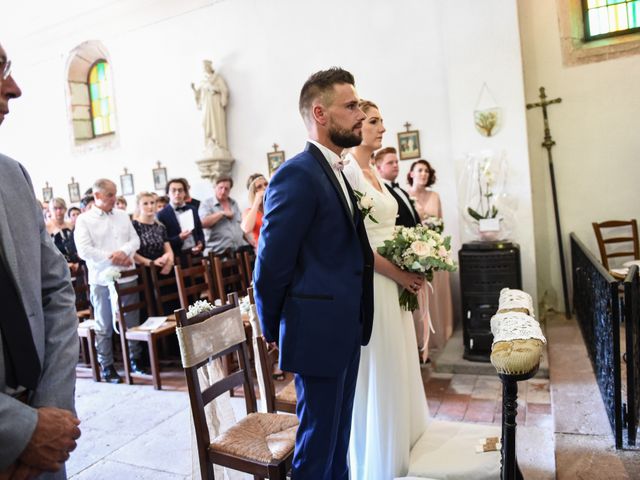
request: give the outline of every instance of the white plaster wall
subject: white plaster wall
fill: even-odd
[[[574,232],[600,258],[591,223],[614,219],[640,218],[640,196],[638,192],[640,137],[635,130],[640,109],[640,56],[636,55],[602,62],[570,67],[562,66],[556,0],[519,0],[518,5],[521,34],[526,98],[528,102],[538,101],[538,88],[545,85],[548,98],[562,97],[562,103],[548,108],[552,136],[557,144],[553,149],[554,164],[567,265],[569,265],[569,233]],[[538,290],[541,297],[546,291],[549,304],[562,308],[562,288],[546,150],[540,146],[544,135],[541,109],[534,109],[527,113],[533,192],[535,233],[538,273]]]
[[[525,288],[535,296],[533,231],[526,144],[517,17],[513,0],[441,2],[434,0],[369,0],[306,2],[294,0],[160,1],[142,0],[119,2],[103,0],[90,9],[84,1],[72,0],[63,14],[42,0],[32,1],[17,10],[11,25],[28,26],[11,30],[1,40],[15,61],[15,77],[24,90],[23,98],[12,102],[12,112],[0,130],[0,150],[23,162],[32,174],[37,193],[47,180],[64,198],[70,175],[74,175],[84,190],[99,175],[117,179],[125,165],[134,176],[136,191],[153,188],[151,170],[159,160],[167,167],[169,176],[188,176],[196,198],[212,196],[211,186],[198,178],[197,161],[202,147],[200,119],[189,84],[201,80],[202,59],[210,57],[231,88],[228,116],[230,150],[235,157],[233,197],[246,204],[245,178],[254,171],[267,172],[266,153],[276,141],[290,158],[303,147],[306,133],[297,111],[298,90],[311,72],[337,64],[355,73],[359,94],[379,104],[388,130],[384,144],[396,145],[396,134],[407,120],[420,131],[422,154],[437,168],[439,180],[434,188],[441,194],[448,233],[453,236],[455,250],[461,245],[458,209],[457,176],[464,153],[488,147],[507,150],[513,170],[513,194],[518,198],[521,221],[515,237],[522,249]],[[119,145],[113,149],[80,154],[72,153],[66,108],[64,68],[69,52],[84,40],[98,39],[109,49],[114,77],[119,129]],[[493,139],[484,139],[474,130],[472,112],[483,81],[487,81],[507,115],[504,130]],[[403,162],[401,173],[403,179],[410,162]]]

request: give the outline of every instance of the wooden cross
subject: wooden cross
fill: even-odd
[[[71,178],[71,183],[75,183],[75,180],[73,176]]]
[[[274,142],[274,144],[272,146],[274,150],[274,152],[277,152],[278,150],[279,145],[278,144]]]
[[[547,107],[552,104],[561,103],[561,98],[556,98],[548,101],[544,87],[540,87],[539,92],[540,102],[532,103],[526,105],[527,109],[542,107],[544,126],[544,138],[542,145],[547,151],[553,202],[555,217],[556,229],[559,252],[565,311],[566,319],[571,317],[569,301],[567,277],[564,254],[563,241],[557,196],[554,168],[551,149],[556,144],[552,138],[549,125]]]
[[[49,188],[49,184],[47,180],[45,183],[45,188]]]
[[[410,124],[407,120],[403,126],[405,127],[407,132],[410,131],[411,123]]]
[[[128,174],[128,170],[125,166],[124,171],[124,175],[127,175]]]

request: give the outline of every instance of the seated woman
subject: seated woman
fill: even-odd
[[[265,177],[261,174],[255,173],[248,178],[247,185],[249,192],[249,199],[251,206],[244,211],[242,217],[241,228],[244,233],[246,238],[254,248],[257,248],[258,240],[262,223],[263,211],[263,197],[268,183]]]
[[[133,222],[133,225],[140,238],[140,248],[134,255],[134,259],[137,264],[148,266],[154,264],[161,268],[160,273],[166,275],[170,273],[174,264],[174,257],[173,252],[167,238],[167,232],[165,226],[158,222],[155,215],[156,211],[155,198],[150,192],[143,192],[137,195],[136,211]]]
[[[59,197],[55,197],[49,203],[49,207],[50,217],[46,224],[47,231],[51,236],[56,246],[65,257],[68,263],[72,276],[77,270],[80,260],[77,254],[77,250],[75,246],[71,224],[65,221],[65,215],[67,210],[65,200]]]

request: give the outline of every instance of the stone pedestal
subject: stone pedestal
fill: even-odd
[[[196,161],[202,178],[207,179],[212,182],[221,176],[231,176],[232,168],[235,161],[227,150],[219,147],[220,146],[214,146],[206,149],[203,153],[203,158]]]

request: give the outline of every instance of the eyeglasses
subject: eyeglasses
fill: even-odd
[[[0,64],[2,79],[5,80],[11,75],[11,60],[8,60],[3,63],[1,61]]]

